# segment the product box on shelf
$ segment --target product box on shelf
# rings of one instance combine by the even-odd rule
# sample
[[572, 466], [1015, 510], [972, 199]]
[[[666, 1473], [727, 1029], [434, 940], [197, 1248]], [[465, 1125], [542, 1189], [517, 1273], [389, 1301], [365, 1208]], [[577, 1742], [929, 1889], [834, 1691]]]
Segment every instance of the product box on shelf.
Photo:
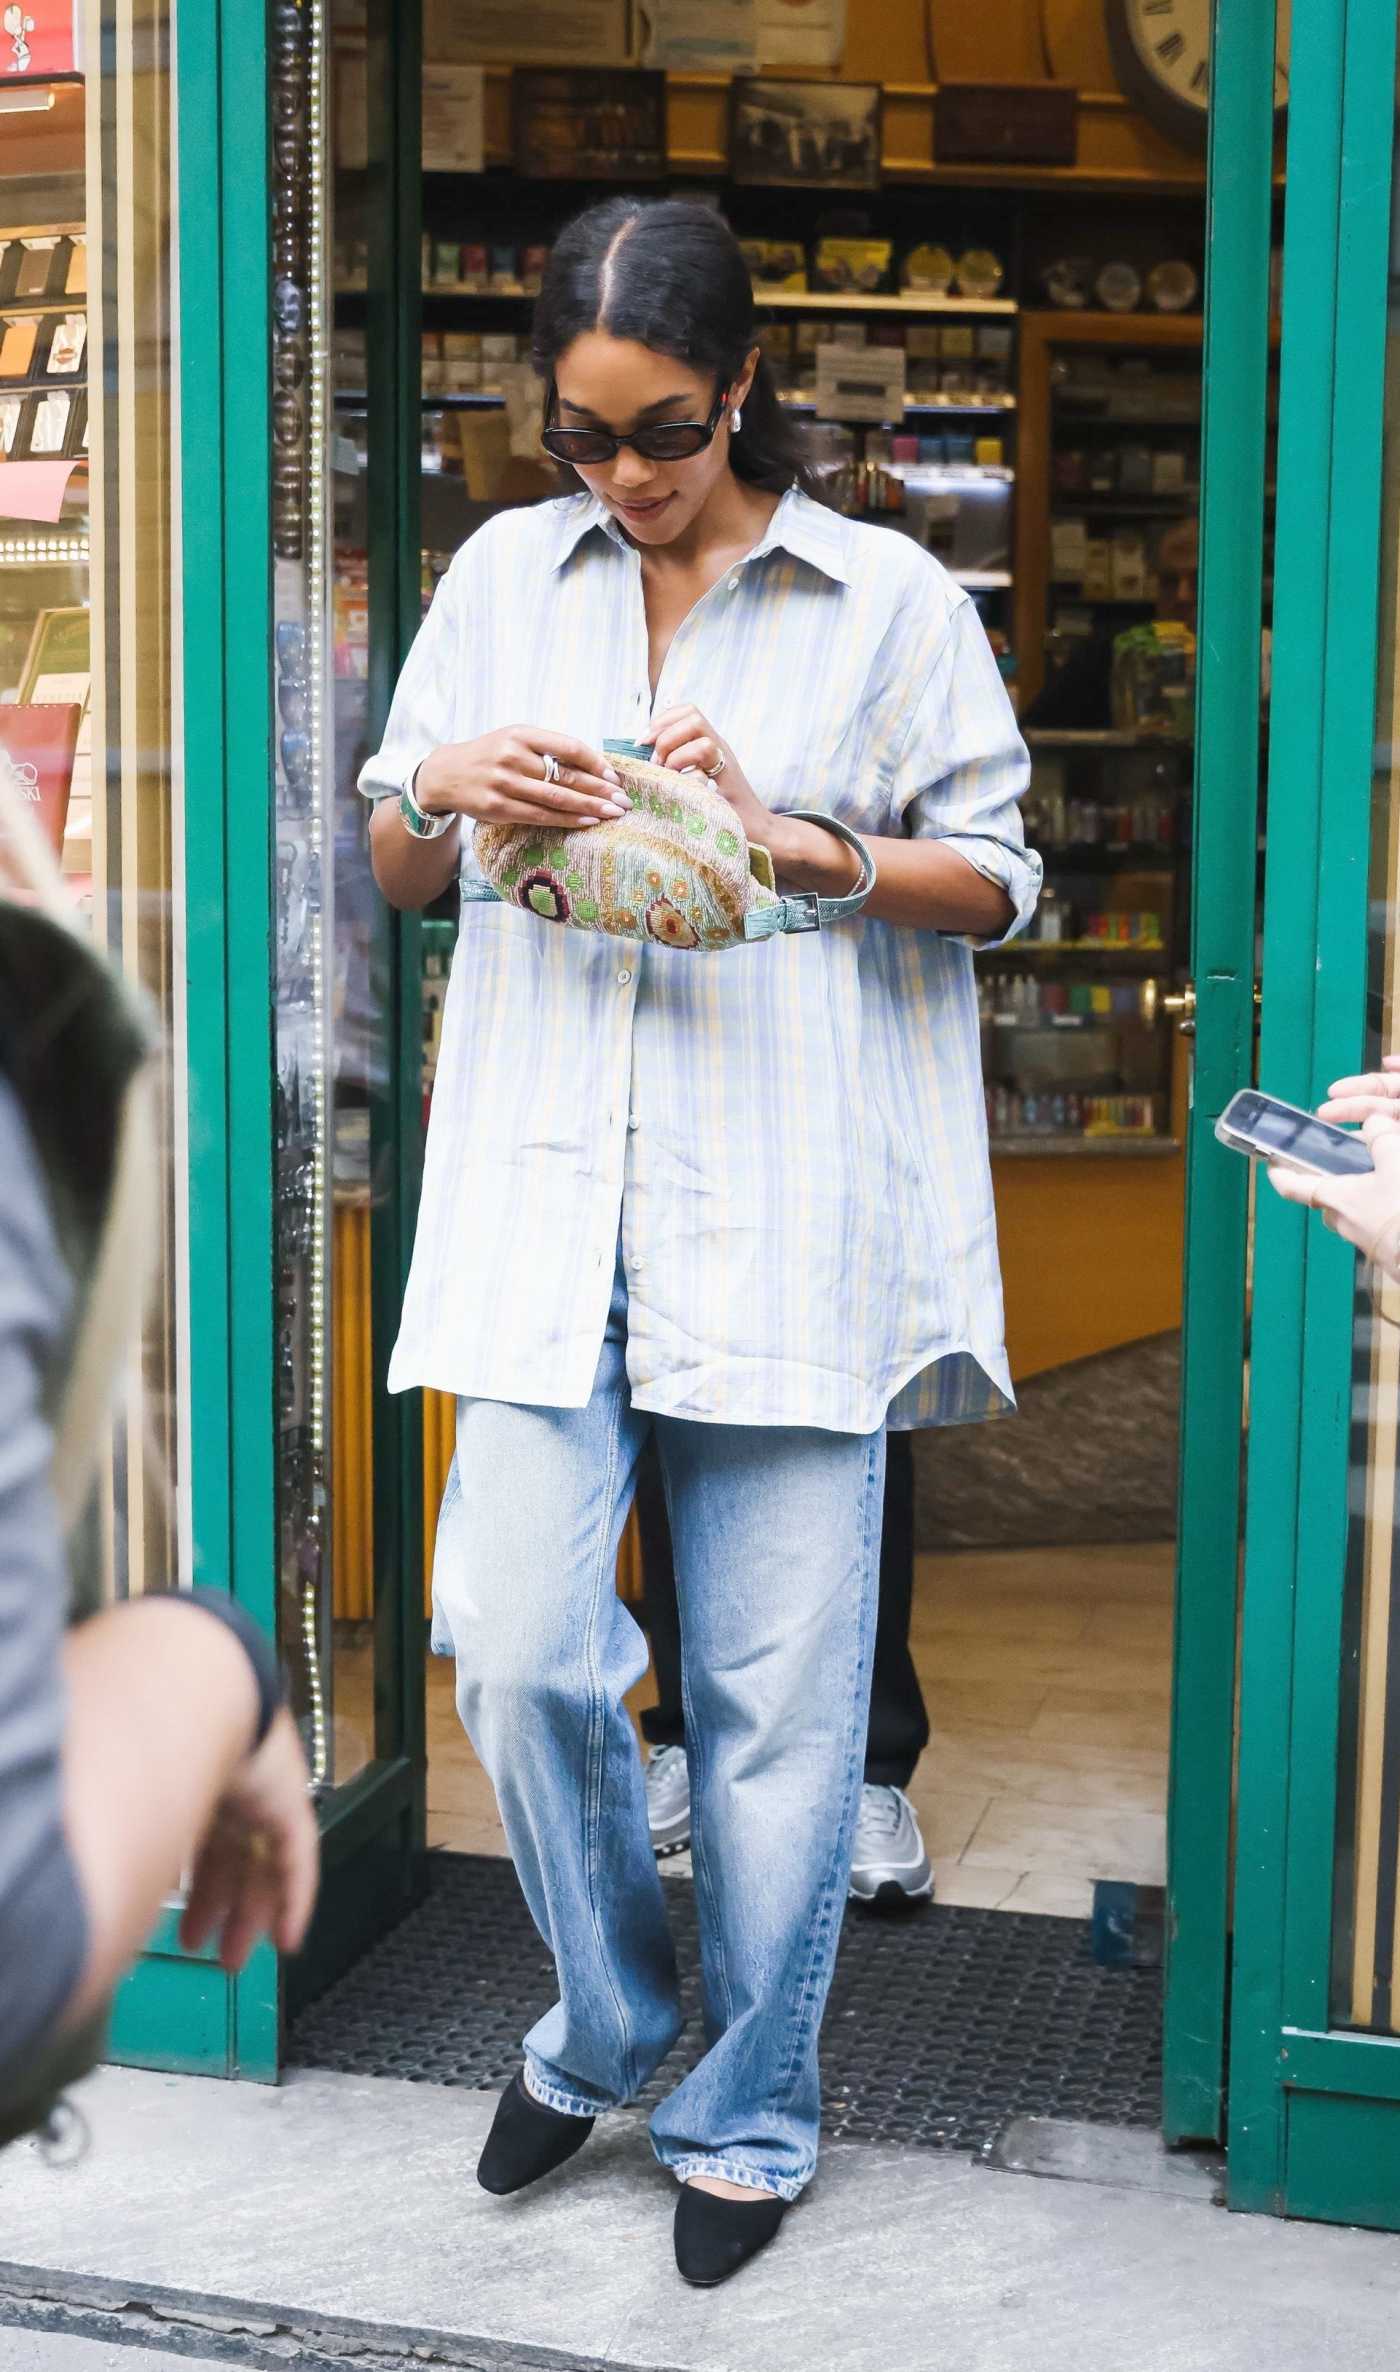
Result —
[[443, 355], [443, 387], [450, 392], [468, 392], [480, 387], [482, 372], [482, 334], [478, 332], [445, 332], [442, 339]]
[[753, 282], [755, 296], [760, 303], [765, 290], [805, 292], [808, 286], [805, 252], [800, 243], [784, 240], [754, 238], [740, 240], [739, 244]]
[[891, 241], [872, 238], [824, 237], [817, 242], [813, 259], [813, 281], [817, 289], [832, 292], [855, 292], [869, 294], [884, 290], [890, 285], [893, 250]]
[[1082, 591], [1086, 599], [1099, 599], [1109, 597], [1113, 592], [1111, 550], [1108, 538], [1087, 536], [1083, 548], [1084, 557]]
[[1121, 531], [1112, 538], [1110, 554], [1111, 590], [1116, 597], [1127, 599], [1145, 599], [1148, 586], [1148, 557], [1145, 537], [1139, 532]]

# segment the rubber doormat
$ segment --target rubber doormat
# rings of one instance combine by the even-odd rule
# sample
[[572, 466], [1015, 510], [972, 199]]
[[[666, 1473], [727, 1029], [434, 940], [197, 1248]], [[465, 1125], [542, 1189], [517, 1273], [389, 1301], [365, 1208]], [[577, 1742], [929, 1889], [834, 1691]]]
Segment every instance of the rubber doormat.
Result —
[[[824, 2132], [831, 2137], [965, 2151], [982, 2147], [1013, 2117], [1038, 2116], [1135, 2127], [1159, 2122], [1161, 1970], [1099, 1967], [1091, 1955], [1089, 1921], [936, 1905], [893, 1921], [848, 1911], [823, 2038]], [[503, 2086], [518, 2065], [520, 2037], [554, 1998], [552, 1969], [506, 1859], [434, 1853], [427, 1898], [338, 1984], [300, 2014], [290, 2033], [292, 2065], [486, 2089]], [[701, 2051], [694, 1886], [679, 1878], [665, 1883], [689, 2020], [685, 2034], [642, 2098], [648, 2105], [670, 2090]]]

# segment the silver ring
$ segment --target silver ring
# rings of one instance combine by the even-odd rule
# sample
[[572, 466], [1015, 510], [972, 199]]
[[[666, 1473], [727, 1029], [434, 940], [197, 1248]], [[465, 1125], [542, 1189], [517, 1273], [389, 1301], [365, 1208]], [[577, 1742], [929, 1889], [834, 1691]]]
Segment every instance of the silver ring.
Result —
[[709, 769], [701, 769], [713, 781], [724, 771], [727, 761], [724, 753], [720, 752], [715, 765]]
[[560, 778], [560, 768], [552, 753], [545, 751], [543, 755], [544, 782], [548, 785], [558, 784]]

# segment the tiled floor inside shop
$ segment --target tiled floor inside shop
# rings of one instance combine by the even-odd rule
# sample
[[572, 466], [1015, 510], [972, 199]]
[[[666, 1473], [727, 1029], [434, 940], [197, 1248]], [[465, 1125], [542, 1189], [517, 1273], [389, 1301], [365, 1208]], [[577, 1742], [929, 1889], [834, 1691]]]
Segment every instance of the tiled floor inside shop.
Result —
[[[928, 1556], [920, 1558], [912, 1639], [934, 1732], [911, 1789], [935, 1863], [938, 1898], [945, 1903], [1087, 1916], [1097, 1877], [1161, 1883], [1164, 1857], [1173, 1548], [1133, 1545]], [[435, 1659], [428, 1666], [429, 1842], [463, 1852], [503, 1854], [506, 1846], [489, 1785], [460, 1729], [454, 1706], [452, 1666]], [[662, 1865], [669, 1873], [688, 1873], [688, 1855]], [[651, 1698], [649, 1679], [635, 1693], [637, 1710]]]

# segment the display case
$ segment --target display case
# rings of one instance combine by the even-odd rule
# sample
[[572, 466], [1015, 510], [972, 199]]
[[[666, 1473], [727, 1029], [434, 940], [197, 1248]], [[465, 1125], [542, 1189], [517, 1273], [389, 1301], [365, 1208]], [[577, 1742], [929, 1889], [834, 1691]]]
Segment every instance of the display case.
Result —
[[1134, 731], [1026, 728], [1032, 771], [1025, 807], [1026, 836], [1044, 857], [1047, 884], [1029, 933], [979, 961], [979, 989], [989, 1130], [994, 1151], [1178, 1151], [1181, 1116], [1173, 1107], [1172, 985], [1187, 969], [1191, 745]]
[[172, 706], [180, 644], [172, 425], [174, 399], [171, 10], [157, 6], [138, 23], [115, 4], [44, 23], [42, 44], [17, 35], [7, 48], [0, 133], [0, 742], [56, 851], [78, 913], [142, 988], [158, 1021], [159, 1108], [165, 1161], [157, 1211], [158, 1284], [142, 1358], [132, 1372], [101, 1475], [100, 1514], [108, 1587], [120, 1594], [174, 1586], [191, 1574], [183, 1374], [188, 1259], [185, 1180], [187, 1117], [181, 930], [180, 759]]

